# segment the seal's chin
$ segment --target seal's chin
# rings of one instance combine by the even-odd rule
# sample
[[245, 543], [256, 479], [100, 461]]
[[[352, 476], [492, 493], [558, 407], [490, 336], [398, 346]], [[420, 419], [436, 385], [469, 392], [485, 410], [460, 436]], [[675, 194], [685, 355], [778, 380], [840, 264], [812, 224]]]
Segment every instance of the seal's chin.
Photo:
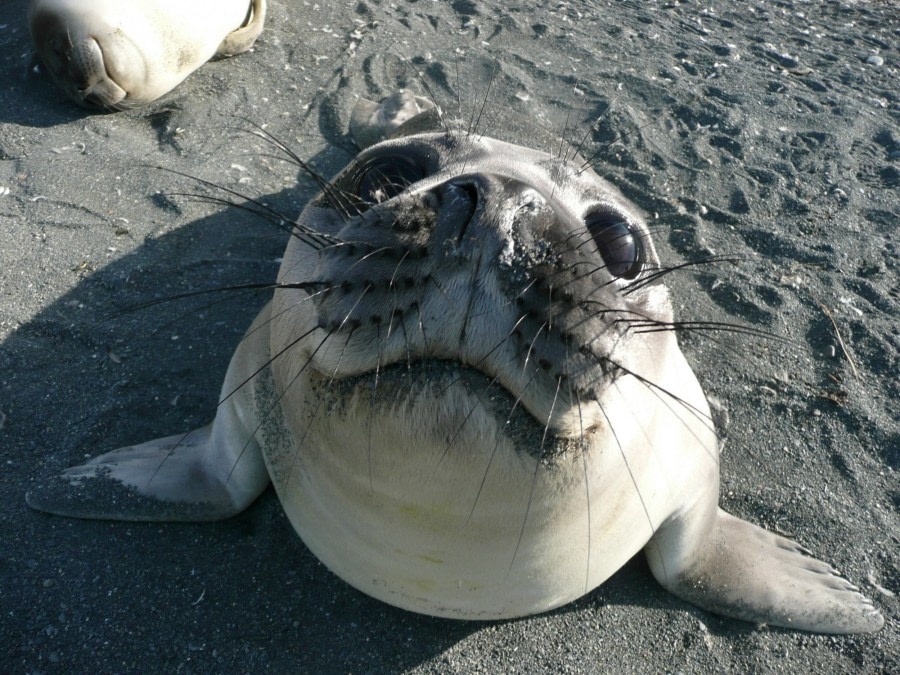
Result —
[[[471, 452], [483, 455], [492, 452], [501, 441], [510, 443], [519, 452], [546, 460], [573, 449], [583, 441], [586, 433], [573, 433], [551, 421], [549, 416], [542, 419], [527, 409], [523, 401], [523, 392], [510, 392], [498, 380], [474, 367], [450, 360], [422, 359], [403, 363], [395, 363], [365, 374], [349, 376], [333, 383], [334, 393], [346, 402], [350, 409], [365, 410], [369, 416], [368, 425], [383, 425], [392, 420], [402, 428], [410, 428], [410, 438], [432, 447], [445, 446], [445, 452]], [[367, 420], [359, 420], [365, 428]]]

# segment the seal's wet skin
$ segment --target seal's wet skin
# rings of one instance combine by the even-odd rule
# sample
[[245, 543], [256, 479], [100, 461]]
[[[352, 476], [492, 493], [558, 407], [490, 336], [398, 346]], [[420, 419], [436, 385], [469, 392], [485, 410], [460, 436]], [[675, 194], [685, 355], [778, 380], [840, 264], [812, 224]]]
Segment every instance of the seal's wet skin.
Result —
[[306, 207], [292, 230], [273, 298], [254, 322], [231, 361], [215, 422], [208, 428], [114, 451], [64, 473], [27, 497], [34, 508], [69, 516], [143, 520], [204, 520], [229, 517], [246, 507], [272, 481], [290, 521], [313, 553], [341, 578], [374, 597], [413, 611], [461, 619], [497, 619], [541, 612], [567, 603], [598, 586], [643, 548], [655, 577], [670, 591], [703, 608], [732, 617], [819, 632], [867, 632], [882, 626], [882, 616], [857, 589], [797, 544], [727, 514], [718, 507], [718, 447], [706, 400], [676, 341], [671, 301], [652, 240], [637, 208], [585, 165], [503, 142], [443, 128], [422, 131], [440, 117], [421, 100], [400, 91], [380, 105], [360, 104], [351, 125], [363, 152]]
[[231, 56], [248, 50], [262, 31], [266, 12], [266, 0], [31, 0], [29, 7], [29, 25], [37, 52], [53, 79], [68, 97], [85, 107], [111, 110], [135, 107], [149, 103], [170, 91], [195, 70], [212, 58]]

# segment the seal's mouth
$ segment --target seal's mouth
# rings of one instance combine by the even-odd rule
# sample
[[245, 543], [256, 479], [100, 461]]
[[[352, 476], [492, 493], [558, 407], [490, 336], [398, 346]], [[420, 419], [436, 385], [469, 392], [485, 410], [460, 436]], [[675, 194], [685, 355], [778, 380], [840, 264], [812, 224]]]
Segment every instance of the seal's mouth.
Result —
[[[376, 371], [346, 377], [333, 383], [337, 396], [347, 400], [354, 396], [368, 398], [374, 416], [394, 416], [398, 410], [425, 409], [440, 412], [421, 420], [423, 429], [446, 445], [448, 453], [471, 442], [470, 426], [475, 425], [474, 419], [488, 416], [494, 420], [497, 435], [507, 438], [515, 448], [545, 462], [581, 446], [584, 434], [574, 438], [560, 433], [548, 420], [540, 420], [524, 406], [521, 394], [514, 394], [501, 385], [497, 378], [457, 361], [428, 358], [390, 364]], [[486, 433], [477, 433], [488, 446], [497, 442]]]

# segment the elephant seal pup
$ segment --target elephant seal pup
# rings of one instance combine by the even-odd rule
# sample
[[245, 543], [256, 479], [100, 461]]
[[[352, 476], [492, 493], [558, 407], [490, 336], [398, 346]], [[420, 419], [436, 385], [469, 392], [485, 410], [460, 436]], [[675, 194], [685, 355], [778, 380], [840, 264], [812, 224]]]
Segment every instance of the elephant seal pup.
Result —
[[250, 48], [263, 29], [267, 0], [31, 0], [28, 12], [30, 30], [37, 52], [53, 79], [69, 98], [86, 107], [111, 110], [131, 108], [146, 104], [169, 92], [195, 70], [212, 58], [235, 55]]
[[654, 280], [661, 267], [642, 216], [619, 192], [581, 164], [488, 138], [445, 130], [422, 132], [439, 115], [423, 101], [400, 91], [379, 106], [359, 105], [351, 127], [375, 144], [365, 149], [300, 215], [285, 253], [273, 299], [257, 317], [232, 359], [214, 424], [198, 431], [114, 451], [64, 473], [28, 496], [30, 506], [61, 515], [132, 520], [203, 520], [225, 518], [242, 510], [272, 481], [290, 521], [313, 553], [335, 573], [365, 593], [408, 610], [458, 619], [499, 619], [543, 612], [587, 594], [644, 548], [653, 574], [667, 589], [702, 608], [732, 617], [819, 632], [866, 632], [882, 626], [881, 614], [854, 587], [797, 544], [727, 514], [718, 507], [718, 444], [703, 393], [676, 342], [668, 289]]

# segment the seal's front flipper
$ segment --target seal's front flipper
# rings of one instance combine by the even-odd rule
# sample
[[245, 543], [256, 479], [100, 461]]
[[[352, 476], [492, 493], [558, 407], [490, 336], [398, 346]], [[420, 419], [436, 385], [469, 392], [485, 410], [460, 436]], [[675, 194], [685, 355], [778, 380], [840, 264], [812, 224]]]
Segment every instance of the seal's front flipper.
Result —
[[822, 633], [852, 633], [877, 631], [883, 624], [883, 618], [873, 604], [830, 566], [813, 558], [802, 546], [718, 509], [705, 536], [696, 530], [697, 521], [675, 522], [662, 526], [646, 548], [647, 557], [655, 577], [671, 592], [700, 607], [716, 613], [750, 621]]
[[143, 521], [206, 521], [227, 518], [243, 510], [267, 485], [268, 477], [263, 466], [259, 451], [254, 441], [231, 473], [228, 465], [218, 466], [209, 460], [215, 456], [213, 424], [192, 432], [168, 437], [106, 453], [85, 464], [68, 469], [26, 495], [27, 504], [35, 509], [69, 517]]
[[26, 495], [27, 503], [34, 509], [71, 517], [140, 521], [206, 521], [227, 518], [246, 508], [268, 486], [269, 478], [256, 437], [258, 427], [255, 397], [256, 376], [269, 360], [269, 308], [268, 304], [251, 326], [232, 358], [222, 390], [222, 399], [213, 424], [186, 434], [179, 434], [112, 451], [53, 477]]

